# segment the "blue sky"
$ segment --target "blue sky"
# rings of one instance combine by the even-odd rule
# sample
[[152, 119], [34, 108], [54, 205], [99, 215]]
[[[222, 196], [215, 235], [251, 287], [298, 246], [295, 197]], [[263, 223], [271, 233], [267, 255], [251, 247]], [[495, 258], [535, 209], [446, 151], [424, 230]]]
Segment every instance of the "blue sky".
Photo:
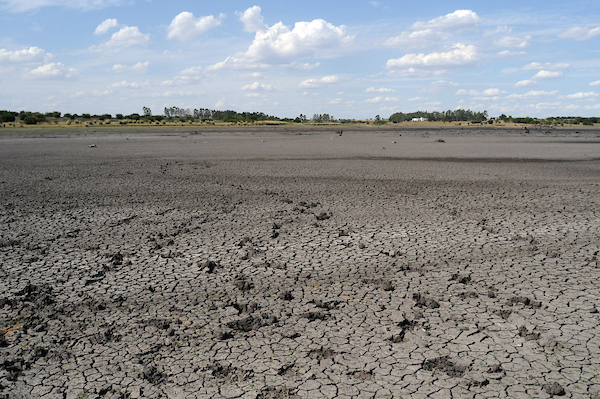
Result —
[[385, 1], [324, 0], [290, 1], [266, 1], [36, 0], [0, 0], [0, 109], [84, 113], [141, 113], [143, 105], [151, 108], [154, 114], [162, 114], [164, 107], [228, 109], [239, 111], [259, 111], [281, 117], [327, 113], [337, 118], [388, 118], [393, 112], [434, 111], [462, 108], [516, 116], [600, 116], [600, 1], [588, 1]]

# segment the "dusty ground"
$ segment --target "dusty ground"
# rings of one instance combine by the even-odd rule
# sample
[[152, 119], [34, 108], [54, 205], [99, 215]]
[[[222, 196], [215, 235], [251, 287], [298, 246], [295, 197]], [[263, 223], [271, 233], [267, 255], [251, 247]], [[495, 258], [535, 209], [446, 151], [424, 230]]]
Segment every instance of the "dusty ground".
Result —
[[303, 132], [274, 129], [219, 132], [169, 131], [147, 134], [0, 135], [0, 328], [0, 398], [120, 398], [197, 397], [201, 398], [498, 397], [600, 397], [600, 240], [600, 131], [533, 131], [526, 135], [518, 130], [399, 130], [346, 132], [340, 137], [331, 130]]

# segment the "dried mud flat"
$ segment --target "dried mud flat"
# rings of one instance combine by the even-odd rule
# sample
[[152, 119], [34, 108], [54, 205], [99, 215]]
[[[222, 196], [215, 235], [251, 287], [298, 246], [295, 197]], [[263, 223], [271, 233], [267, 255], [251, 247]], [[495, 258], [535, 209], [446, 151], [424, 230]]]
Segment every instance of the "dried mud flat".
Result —
[[600, 214], [600, 130], [535, 132], [525, 135], [515, 130], [387, 130], [358, 132], [262, 130], [199, 132], [188, 130], [155, 133], [42, 134], [0, 135], [0, 398], [299, 398], [600, 397]]

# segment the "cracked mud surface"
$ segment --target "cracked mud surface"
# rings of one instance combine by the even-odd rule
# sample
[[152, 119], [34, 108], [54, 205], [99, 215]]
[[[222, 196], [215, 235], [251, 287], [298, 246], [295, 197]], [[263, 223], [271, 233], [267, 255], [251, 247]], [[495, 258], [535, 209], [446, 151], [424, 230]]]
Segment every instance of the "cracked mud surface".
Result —
[[161, 134], [2, 135], [0, 144], [0, 398], [204, 398], [549, 397], [600, 398], [600, 213], [600, 131], [557, 131], [524, 135], [509, 129], [483, 132], [446, 129], [441, 131], [345, 131], [343, 138], [326, 131], [169, 132]]

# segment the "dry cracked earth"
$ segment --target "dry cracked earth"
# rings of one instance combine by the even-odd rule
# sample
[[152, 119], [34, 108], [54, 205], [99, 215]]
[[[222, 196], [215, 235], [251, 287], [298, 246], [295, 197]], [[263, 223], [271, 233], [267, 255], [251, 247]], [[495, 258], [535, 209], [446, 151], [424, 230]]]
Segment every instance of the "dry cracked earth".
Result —
[[141, 133], [1, 134], [0, 145], [0, 398], [489, 398], [600, 397], [600, 185], [600, 130], [538, 130], [525, 134], [518, 130], [366, 130], [345, 132], [277, 129], [216, 131], [177, 130]]

